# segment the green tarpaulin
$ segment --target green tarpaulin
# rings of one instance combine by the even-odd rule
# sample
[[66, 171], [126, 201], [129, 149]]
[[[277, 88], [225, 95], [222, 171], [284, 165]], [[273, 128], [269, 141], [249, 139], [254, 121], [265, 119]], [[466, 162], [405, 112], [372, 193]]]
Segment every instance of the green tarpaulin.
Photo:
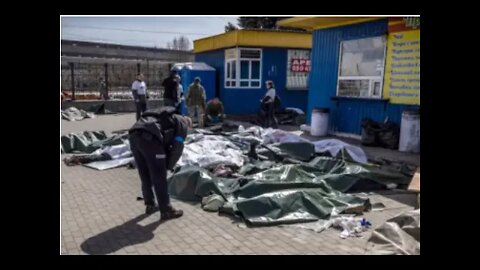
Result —
[[256, 161], [247, 165], [239, 171], [240, 177], [234, 178], [221, 178], [215, 177], [207, 170], [194, 166], [185, 166], [169, 178], [169, 191], [172, 196], [182, 200], [199, 201], [204, 197], [214, 194], [221, 195], [236, 214], [240, 215], [248, 222], [254, 225], [267, 225], [302, 222], [329, 218], [332, 212], [339, 213], [345, 210], [360, 207], [369, 208], [370, 204], [367, 198], [344, 193], [349, 191], [357, 184], [367, 182], [374, 182], [384, 186], [391, 183], [408, 183], [409, 178], [400, 173], [385, 171], [373, 166], [362, 165], [335, 158], [319, 156], [307, 163], [297, 164], [282, 164], [269, 161]]
[[119, 134], [112, 136], [107, 137], [106, 133], [103, 131], [86, 131], [81, 133], [72, 133], [65, 135], [61, 136], [61, 145], [63, 153], [91, 153], [96, 150], [104, 146], [121, 144], [124, 140], [128, 138], [128, 133]]

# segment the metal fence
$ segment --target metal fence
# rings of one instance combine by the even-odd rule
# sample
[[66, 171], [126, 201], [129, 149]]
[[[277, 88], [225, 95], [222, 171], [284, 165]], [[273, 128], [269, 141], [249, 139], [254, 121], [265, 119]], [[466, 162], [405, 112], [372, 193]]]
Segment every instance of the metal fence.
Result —
[[77, 59], [71, 58], [62, 59], [61, 70], [61, 89], [65, 98], [78, 100], [87, 99], [101, 99], [100, 91], [101, 89], [101, 79], [105, 79], [105, 84], [109, 99], [132, 99], [131, 86], [138, 73], [143, 73], [150, 98], [155, 99], [160, 98], [163, 93], [162, 80], [168, 76], [171, 63], [156, 61], [116, 60], [110, 60], [91, 58], [79, 58]]

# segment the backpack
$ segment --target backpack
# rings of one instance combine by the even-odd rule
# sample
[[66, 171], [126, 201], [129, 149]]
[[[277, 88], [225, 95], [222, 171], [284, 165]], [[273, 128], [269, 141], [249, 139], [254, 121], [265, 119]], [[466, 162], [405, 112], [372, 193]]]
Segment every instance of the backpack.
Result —
[[173, 140], [175, 134], [176, 128], [176, 121], [173, 116], [175, 113], [175, 108], [167, 106], [156, 109], [148, 110], [143, 113], [141, 118], [135, 123], [129, 131], [130, 134], [134, 131], [141, 130], [149, 133], [163, 144], [170, 144]]

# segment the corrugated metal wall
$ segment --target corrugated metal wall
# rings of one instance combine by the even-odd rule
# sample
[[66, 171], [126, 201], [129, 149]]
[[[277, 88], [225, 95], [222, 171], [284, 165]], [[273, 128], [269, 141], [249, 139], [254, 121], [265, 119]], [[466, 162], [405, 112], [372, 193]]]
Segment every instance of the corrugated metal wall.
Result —
[[340, 41], [346, 40], [363, 38], [384, 35], [387, 33], [388, 25], [387, 19], [346, 26], [314, 31], [313, 37], [312, 58], [312, 67], [309, 84], [309, 91], [307, 111], [307, 122], [310, 123], [312, 109], [316, 107], [325, 107], [330, 108], [330, 130], [336, 132], [341, 132], [357, 134], [361, 134], [361, 119], [367, 117], [371, 118], [377, 121], [383, 121], [386, 117], [395, 122], [400, 123], [401, 115], [402, 111], [406, 109], [418, 109], [420, 106], [413, 106], [392, 104], [377, 100], [349, 99], [331, 100], [331, 97], [336, 96], [336, 90], [338, 74]]
[[370, 118], [379, 122], [383, 122], [387, 116], [392, 121], [400, 124], [402, 111], [408, 109], [418, 109], [418, 106], [412, 105], [390, 104], [386, 102], [381, 102], [374, 100], [365, 100], [344, 99], [337, 101], [332, 101], [330, 116], [330, 130], [334, 132], [338, 132], [356, 134], [361, 134], [361, 122], [363, 118]]
[[[286, 90], [287, 80], [287, 69], [288, 49], [278, 48], [263, 48], [263, 58], [264, 60], [262, 64], [263, 74], [263, 81], [270, 80], [274, 81], [276, 91], [282, 102], [282, 107], [294, 107], [299, 108], [304, 111], [306, 111], [308, 96], [308, 90]], [[263, 83], [262, 93], [265, 93], [266, 89]]]
[[[216, 69], [215, 80], [215, 87], [216, 91], [215, 96], [218, 96], [222, 101], [224, 100], [221, 86], [223, 86], [224, 82], [223, 74], [224, 74], [224, 50], [216, 50], [218, 51], [213, 51], [195, 54], [195, 62], [204, 62]], [[222, 76], [218, 75], [222, 73]]]
[[220, 98], [224, 104], [226, 114], [256, 114], [259, 109], [259, 100], [264, 96], [266, 89], [263, 82], [267, 80], [273, 80], [275, 84], [277, 92], [281, 99], [283, 107], [296, 107], [305, 111], [307, 106], [308, 91], [290, 90], [285, 90], [286, 82], [287, 54], [287, 49], [275, 48], [263, 48], [262, 53], [262, 88], [256, 89], [224, 88], [224, 50], [220, 50], [195, 54], [195, 61], [200, 62], [205, 62], [216, 69], [216, 80]]

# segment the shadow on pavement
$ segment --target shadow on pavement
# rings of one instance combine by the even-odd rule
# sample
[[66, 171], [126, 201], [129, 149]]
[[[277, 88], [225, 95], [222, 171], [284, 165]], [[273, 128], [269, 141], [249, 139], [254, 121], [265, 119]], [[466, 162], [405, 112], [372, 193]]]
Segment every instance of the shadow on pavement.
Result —
[[147, 242], [155, 237], [154, 236], [153, 232], [163, 221], [159, 220], [144, 226], [137, 223], [141, 221], [150, 215], [143, 214], [132, 219], [121, 225], [112, 228], [106, 231], [92, 237], [84, 241], [81, 245], [81, 249], [86, 253], [92, 255], [102, 255], [109, 254], [128, 246]]

